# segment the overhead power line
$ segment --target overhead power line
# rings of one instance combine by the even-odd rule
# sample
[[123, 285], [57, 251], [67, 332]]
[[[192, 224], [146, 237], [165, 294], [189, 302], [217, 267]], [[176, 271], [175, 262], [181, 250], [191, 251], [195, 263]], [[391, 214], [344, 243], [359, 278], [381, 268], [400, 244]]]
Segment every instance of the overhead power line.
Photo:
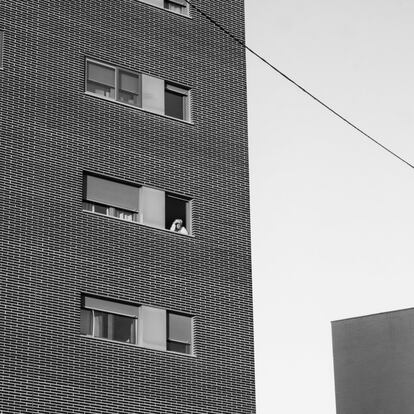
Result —
[[355, 124], [335, 110], [329, 105], [324, 102], [279, 69], [252, 49], [243, 41], [234, 35], [194, 4], [188, 0], [184, 0], [187, 4], [208, 20], [215, 26], [231, 38], [242, 47], [247, 50], [284, 78], [318, 103], [337, 117], [346, 123], [364, 136], [395, 157], [413, 169], [414, 169], [414, 165], [397, 154], [357, 126]]

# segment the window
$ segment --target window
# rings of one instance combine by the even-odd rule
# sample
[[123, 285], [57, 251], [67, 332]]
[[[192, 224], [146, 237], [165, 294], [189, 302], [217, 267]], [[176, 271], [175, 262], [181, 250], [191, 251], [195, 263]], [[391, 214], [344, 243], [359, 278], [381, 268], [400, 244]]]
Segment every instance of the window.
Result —
[[[185, 234], [189, 234], [191, 231], [190, 222], [191, 224], [190, 211], [190, 204], [189, 200], [172, 194], [166, 193], [165, 196], [165, 228]], [[177, 230], [178, 229], [173, 228], [174, 222], [177, 220], [181, 220], [182, 226], [186, 232]]]
[[[164, 191], [146, 187], [142, 187], [142, 217], [143, 223], [154, 227], [163, 228], [182, 234], [186, 234], [187, 235], [192, 233], [191, 220], [191, 200], [180, 196], [164, 192]], [[182, 224], [178, 227], [174, 224], [179, 220]]]
[[188, 119], [187, 109], [188, 111], [188, 90], [166, 83], [165, 88], [165, 114], [172, 117], [185, 120]]
[[192, 229], [191, 224], [191, 200], [182, 196], [176, 195], [160, 190], [144, 186], [136, 186], [115, 180], [89, 174], [85, 174], [84, 179], [83, 202], [83, 209], [90, 212], [113, 217], [128, 221], [141, 223], [153, 227], [170, 230], [185, 235], [191, 234]]
[[186, 15], [187, 13], [187, 3], [183, 0], [165, 0], [164, 3], [164, 7], [169, 10], [177, 13]]
[[157, 7], [166, 9], [179, 14], [188, 16], [188, 5], [186, 1], [182, 0], [139, 0], [143, 2]]
[[87, 79], [86, 90], [91, 93], [96, 95], [115, 100], [134, 106], [140, 106], [140, 79], [139, 75], [104, 64], [93, 61], [87, 61]]
[[81, 334], [91, 337], [138, 345], [147, 348], [164, 351], [170, 351], [188, 354], [193, 354], [192, 345], [192, 316], [171, 312], [164, 309], [148, 306], [136, 306], [88, 296], [82, 296], [82, 303], [80, 325]]
[[118, 74], [119, 82], [118, 99], [119, 101], [135, 106], [140, 106], [140, 79], [138, 75], [128, 72], [119, 69]]
[[190, 121], [190, 89], [169, 83], [162, 79], [143, 74], [139, 74], [107, 64], [87, 59], [86, 64], [86, 92], [109, 100], [116, 101], [131, 106], [141, 108], [147, 111], [186, 121]]
[[116, 217], [124, 220], [137, 222], [139, 216], [138, 212], [139, 206], [139, 187], [134, 186], [116, 181], [110, 180], [92, 175], [86, 175], [84, 178], [85, 183], [84, 190], [84, 197], [83, 208], [88, 211], [109, 216]]
[[4, 68], [3, 67], [3, 51], [4, 35], [4, 31], [0, 30], [0, 69]]
[[83, 300], [81, 312], [81, 333], [93, 337], [107, 339], [120, 342], [131, 343], [137, 343], [137, 323], [139, 308], [134, 306], [104, 300], [85, 296]]
[[99, 64], [92, 62], [87, 62], [87, 91], [102, 96], [109, 98], [115, 99], [115, 69], [105, 65]]
[[168, 323], [167, 346], [167, 350], [189, 354], [193, 353], [191, 347], [192, 345], [192, 318], [188, 316], [176, 313], [168, 312]]

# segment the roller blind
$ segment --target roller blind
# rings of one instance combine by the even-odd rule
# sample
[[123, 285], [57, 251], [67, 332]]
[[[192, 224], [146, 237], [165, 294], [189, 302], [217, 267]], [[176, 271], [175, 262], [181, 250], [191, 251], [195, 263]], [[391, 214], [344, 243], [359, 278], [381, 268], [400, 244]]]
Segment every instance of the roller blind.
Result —
[[139, 307], [105, 300], [86, 296], [84, 298], [84, 305], [83, 303], [84, 308], [91, 309], [111, 313], [118, 314], [131, 317], [139, 317]]
[[169, 332], [168, 339], [174, 341], [181, 342], [189, 344], [192, 342], [192, 318], [188, 316], [172, 313], [168, 313], [168, 324], [169, 322], [168, 331]]
[[182, 6], [184, 7], [188, 4], [183, 0], [168, 0], [170, 3], [174, 3]]
[[88, 174], [87, 179], [86, 197], [87, 201], [94, 202], [130, 211], [138, 212], [139, 204], [139, 188], [134, 186], [129, 185], [89, 175]]
[[159, 190], [153, 189], [146, 187], [142, 187], [142, 211], [143, 223], [152, 226], [160, 228], [165, 228], [165, 192]]
[[166, 90], [168, 90], [182, 95], [187, 96], [188, 94], [188, 89], [183, 89], [185, 88], [175, 86], [170, 84], [166, 84]]
[[166, 350], [166, 311], [163, 309], [155, 308], [147, 306], [141, 306], [140, 309], [139, 328], [140, 334], [140, 345], [154, 349], [161, 350]]
[[120, 71], [120, 77], [119, 75], [120, 81], [120, 88], [121, 90], [135, 94], [139, 94], [139, 76], [124, 72]]
[[88, 80], [105, 85], [113, 87], [115, 86], [115, 69], [114, 69], [94, 63], [88, 61]]

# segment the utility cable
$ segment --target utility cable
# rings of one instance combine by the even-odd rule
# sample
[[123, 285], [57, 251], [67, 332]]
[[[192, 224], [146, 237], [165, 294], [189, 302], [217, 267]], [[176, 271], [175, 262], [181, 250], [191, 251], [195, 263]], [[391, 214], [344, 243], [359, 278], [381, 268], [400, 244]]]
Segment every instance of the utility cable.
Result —
[[397, 154], [376, 139], [375, 139], [338, 112], [318, 98], [305, 88], [299, 84], [290, 77], [276, 67], [275, 66], [252, 49], [244, 42], [235, 36], [198, 7], [188, 0], [184, 0], [187, 4], [195, 10], [232, 39], [241, 46], [262, 61], [268, 66], [288, 81], [325, 108], [364, 136], [395, 157], [413, 169], [414, 169], [414, 165]]

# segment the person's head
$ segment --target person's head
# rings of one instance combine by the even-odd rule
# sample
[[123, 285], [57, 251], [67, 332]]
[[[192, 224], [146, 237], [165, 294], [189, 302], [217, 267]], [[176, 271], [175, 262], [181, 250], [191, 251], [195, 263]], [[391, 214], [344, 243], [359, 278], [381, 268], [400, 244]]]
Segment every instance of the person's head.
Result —
[[182, 225], [183, 227], [183, 220], [179, 219], [176, 219], [175, 221], [176, 225], [176, 229], [179, 229], [177, 230], [181, 229]]

